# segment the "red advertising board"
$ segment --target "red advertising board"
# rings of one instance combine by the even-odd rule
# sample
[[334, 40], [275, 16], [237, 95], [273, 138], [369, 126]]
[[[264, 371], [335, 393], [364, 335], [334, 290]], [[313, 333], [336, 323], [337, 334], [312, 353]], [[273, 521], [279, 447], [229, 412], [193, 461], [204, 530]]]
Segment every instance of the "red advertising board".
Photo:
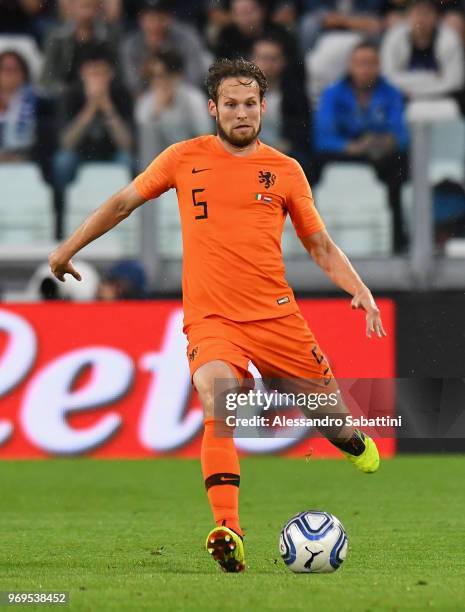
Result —
[[[202, 427], [202, 414], [198, 398], [192, 391], [185, 352], [186, 342], [182, 330], [182, 309], [179, 301], [87, 304], [53, 303], [3, 305], [0, 309], [0, 458], [35, 458], [58, 455], [86, 455], [111, 458], [121, 457], [134, 458], [167, 454], [188, 457], [198, 457]], [[364, 313], [351, 311], [349, 299], [300, 300], [301, 309], [329, 361], [337, 378], [389, 378], [395, 376], [395, 306], [391, 300], [378, 300], [389, 337], [383, 339], [365, 338]], [[303, 455], [312, 447], [314, 455], [329, 456], [337, 453], [325, 439], [315, 438], [303, 442], [296, 440], [241, 439], [236, 441], [241, 453], [278, 452], [289, 455]], [[382, 451], [388, 455], [394, 452], [394, 440], [378, 440]]]

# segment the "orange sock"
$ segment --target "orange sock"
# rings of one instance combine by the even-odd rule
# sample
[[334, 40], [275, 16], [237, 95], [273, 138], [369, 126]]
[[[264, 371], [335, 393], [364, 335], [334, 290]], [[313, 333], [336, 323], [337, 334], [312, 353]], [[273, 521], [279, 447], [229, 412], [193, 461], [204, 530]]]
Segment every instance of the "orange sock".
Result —
[[[242, 536], [242, 532], [240, 527], [238, 509], [239, 497], [240, 469], [238, 455], [234, 443], [233, 437], [216, 437], [215, 432], [215, 420], [211, 418], [205, 420], [205, 425], [201, 451], [201, 459], [202, 471], [209, 501], [215, 521], [218, 526], [224, 525]], [[221, 423], [217, 421], [216, 425], [221, 427]]]

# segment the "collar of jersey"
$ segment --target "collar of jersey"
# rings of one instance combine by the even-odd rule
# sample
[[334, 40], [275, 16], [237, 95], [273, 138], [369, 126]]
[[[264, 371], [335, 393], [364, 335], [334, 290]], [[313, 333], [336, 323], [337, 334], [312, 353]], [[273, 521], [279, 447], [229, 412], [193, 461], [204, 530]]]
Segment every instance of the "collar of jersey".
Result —
[[214, 145], [215, 149], [226, 156], [226, 157], [236, 159], [242, 160], [249, 159], [254, 157], [262, 151], [262, 145], [261, 141], [257, 138], [257, 142], [258, 146], [256, 150], [249, 154], [245, 156], [241, 156], [235, 155], [226, 150], [216, 135], [212, 135], [214, 141]]

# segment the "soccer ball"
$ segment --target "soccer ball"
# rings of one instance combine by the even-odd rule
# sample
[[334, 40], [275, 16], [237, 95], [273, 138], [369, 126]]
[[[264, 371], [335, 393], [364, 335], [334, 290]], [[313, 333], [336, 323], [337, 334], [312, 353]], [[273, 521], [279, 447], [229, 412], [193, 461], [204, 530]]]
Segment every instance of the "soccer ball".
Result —
[[348, 543], [347, 535], [340, 521], [333, 515], [327, 512], [314, 510], [309, 510], [300, 513], [291, 518], [284, 526], [281, 531], [279, 543], [280, 553], [285, 563], [291, 571], [298, 573], [328, 573], [336, 571], [346, 558]]

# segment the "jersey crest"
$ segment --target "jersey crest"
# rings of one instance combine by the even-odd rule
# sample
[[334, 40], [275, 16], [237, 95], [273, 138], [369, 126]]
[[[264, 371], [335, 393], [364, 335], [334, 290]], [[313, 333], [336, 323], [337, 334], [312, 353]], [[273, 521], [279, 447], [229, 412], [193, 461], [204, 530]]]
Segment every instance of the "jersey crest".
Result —
[[269, 171], [260, 170], [258, 175], [259, 183], [265, 184], [264, 185], [266, 189], [268, 189], [273, 185], [274, 185], [276, 179], [276, 175]]

